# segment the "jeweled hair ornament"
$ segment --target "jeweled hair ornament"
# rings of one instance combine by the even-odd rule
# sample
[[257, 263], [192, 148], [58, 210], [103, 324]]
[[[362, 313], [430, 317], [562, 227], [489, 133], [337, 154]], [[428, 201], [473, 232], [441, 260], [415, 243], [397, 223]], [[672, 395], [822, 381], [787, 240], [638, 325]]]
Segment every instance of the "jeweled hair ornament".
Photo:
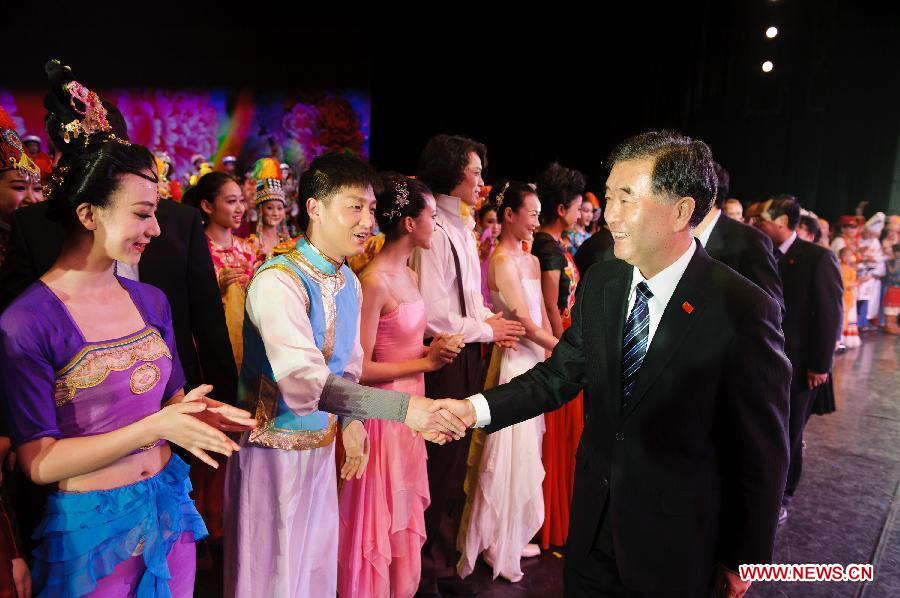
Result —
[[2, 162], [0, 166], [0, 171], [9, 170], [16, 170], [24, 177], [29, 180], [40, 181], [40, 170], [28, 154], [15, 129], [15, 123], [2, 107], [0, 107], [0, 158]]
[[493, 205], [496, 211], [498, 211], [502, 205], [505, 196], [505, 192], [506, 192], [509, 186], [509, 182], [507, 180], [501, 190], [497, 195], [492, 205]]
[[61, 87], [72, 111], [68, 116], [57, 110], [60, 104], [56, 105], [57, 111], [53, 106], [45, 104], [50, 112], [57, 112], [57, 117], [61, 120], [60, 131], [62, 139], [67, 145], [74, 139], [83, 138], [86, 148], [92, 135], [102, 134], [104, 139], [112, 140], [127, 145], [131, 145], [128, 141], [116, 135], [108, 119], [108, 113], [98, 94], [71, 78], [71, 69], [67, 66], [62, 66], [58, 60], [52, 60], [45, 68], [51, 77], [51, 82], [55, 79], [58, 83], [62, 78]]
[[402, 210], [409, 204], [409, 193], [408, 186], [404, 178], [395, 182], [394, 186], [396, 193], [396, 197], [390, 210], [382, 214], [391, 221], [399, 219], [402, 214]]

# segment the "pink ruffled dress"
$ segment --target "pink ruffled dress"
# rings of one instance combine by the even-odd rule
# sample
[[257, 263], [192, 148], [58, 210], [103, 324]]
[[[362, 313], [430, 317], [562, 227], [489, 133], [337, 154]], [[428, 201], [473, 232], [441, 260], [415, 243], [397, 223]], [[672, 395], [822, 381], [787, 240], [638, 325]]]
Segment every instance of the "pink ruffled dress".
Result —
[[[430, 502], [424, 440], [414, 436], [404, 424], [392, 421], [370, 420], [365, 423], [370, 443], [370, 459], [363, 478], [345, 481], [339, 500], [340, 514], [338, 591], [341, 597], [412, 597], [418, 588], [421, 571], [420, 553], [425, 540], [424, 513]], [[412, 303], [402, 303], [393, 311], [380, 317], [373, 354], [373, 360], [384, 362], [405, 361], [421, 357], [426, 320], [425, 304], [420, 300]], [[374, 386], [424, 396], [424, 375], [417, 375]]]

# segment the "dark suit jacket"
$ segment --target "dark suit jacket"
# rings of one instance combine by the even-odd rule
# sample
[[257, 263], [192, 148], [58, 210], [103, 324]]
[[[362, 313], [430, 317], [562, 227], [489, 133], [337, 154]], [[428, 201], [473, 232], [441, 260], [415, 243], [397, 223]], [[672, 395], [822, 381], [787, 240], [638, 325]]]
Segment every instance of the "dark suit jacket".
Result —
[[573, 259], [582, 277], [584, 276], [591, 265], [605, 261], [616, 259], [613, 252], [613, 248], [614, 242], [611, 234], [608, 229], [602, 227], [583, 242], [576, 252]]
[[632, 591], [690, 590], [710, 581], [716, 561], [736, 571], [740, 564], [770, 562], [788, 463], [788, 422], [790, 365], [784, 354], [778, 304], [767, 293], [707, 255], [697, 241], [697, 249], [666, 308], [640, 370], [630, 404], [622, 405], [621, 374], [622, 340], [633, 267], [621, 261], [606, 262], [590, 267], [573, 311], [573, 321], [549, 359], [506, 384], [484, 392], [491, 411], [491, 432], [555, 409], [575, 397], [582, 388], [588, 388], [593, 402], [578, 450], [566, 559], [574, 566], [592, 550], [605, 508], [612, 534], [616, 563], [623, 582]]
[[[170, 302], [177, 347], [187, 381], [188, 390], [204, 382], [214, 385], [213, 395], [218, 399], [234, 405], [237, 385], [237, 370], [226, 327], [224, 312], [198, 210], [169, 200], [161, 200], [157, 212], [161, 235], [150, 243], [142, 256], [139, 266], [140, 280], [162, 290]], [[63, 228], [46, 217], [48, 204], [44, 202], [16, 210], [12, 217], [12, 238], [10, 248], [0, 273], [0, 311], [4, 308], [28, 286], [49, 269], [62, 250]]]
[[773, 251], [773, 245], [771, 239], [761, 231], [726, 216], [723, 211], [710, 234], [705, 249], [711, 257], [727, 265], [768, 293], [781, 306], [782, 318], [784, 315], [784, 301], [781, 281]]
[[797, 238], [778, 264], [783, 286], [786, 311], [783, 326], [785, 338], [785, 349], [793, 367], [793, 378], [792, 389], [796, 392], [807, 388], [807, 370], [822, 374], [831, 371], [835, 346], [840, 334], [843, 312], [843, 287], [838, 263], [832, 251], [801, 239]]

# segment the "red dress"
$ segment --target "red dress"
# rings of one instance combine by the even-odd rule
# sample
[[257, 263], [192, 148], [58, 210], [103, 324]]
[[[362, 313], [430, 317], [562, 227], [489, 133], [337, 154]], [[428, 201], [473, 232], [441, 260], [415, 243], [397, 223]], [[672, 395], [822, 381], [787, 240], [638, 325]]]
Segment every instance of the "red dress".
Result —
[[[574, 483], [575, 456], [584, 425], [583, 395], [581, 394], [555, 411], [545, 414], [545, 431], [542, 448], [542, 456], [545, 473], [543, 484], [545, 518], [540, 534], [540, 544], [545, 550], [552, 546], [565, 546], [569, 524], [569, 513]], [[572, 257], [562, 246], [546, 233], [537, 233], [531, 252], [538, 257], [543, 271], [560, 270], [560, 289], [559, 306], [564, 328], [571, 326], [571, 309], [575, 302], [576, 289], [580, 278]]]

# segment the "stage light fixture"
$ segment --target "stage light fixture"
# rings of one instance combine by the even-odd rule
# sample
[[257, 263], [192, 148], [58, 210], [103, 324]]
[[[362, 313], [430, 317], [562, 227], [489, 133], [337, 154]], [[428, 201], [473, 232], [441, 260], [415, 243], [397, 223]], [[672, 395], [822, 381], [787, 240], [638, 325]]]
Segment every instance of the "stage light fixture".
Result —
[[762, 65], [762, 70], [767, 73], [772, 71], [774, 67], [774, 64], [770, 61], [766, 60]]
[[767, 29], [765, 33], [766, 37], [770, 39], [774, 38], [778, 35], [779, 31], [777, 27], [772, 26], [768, 28]]

